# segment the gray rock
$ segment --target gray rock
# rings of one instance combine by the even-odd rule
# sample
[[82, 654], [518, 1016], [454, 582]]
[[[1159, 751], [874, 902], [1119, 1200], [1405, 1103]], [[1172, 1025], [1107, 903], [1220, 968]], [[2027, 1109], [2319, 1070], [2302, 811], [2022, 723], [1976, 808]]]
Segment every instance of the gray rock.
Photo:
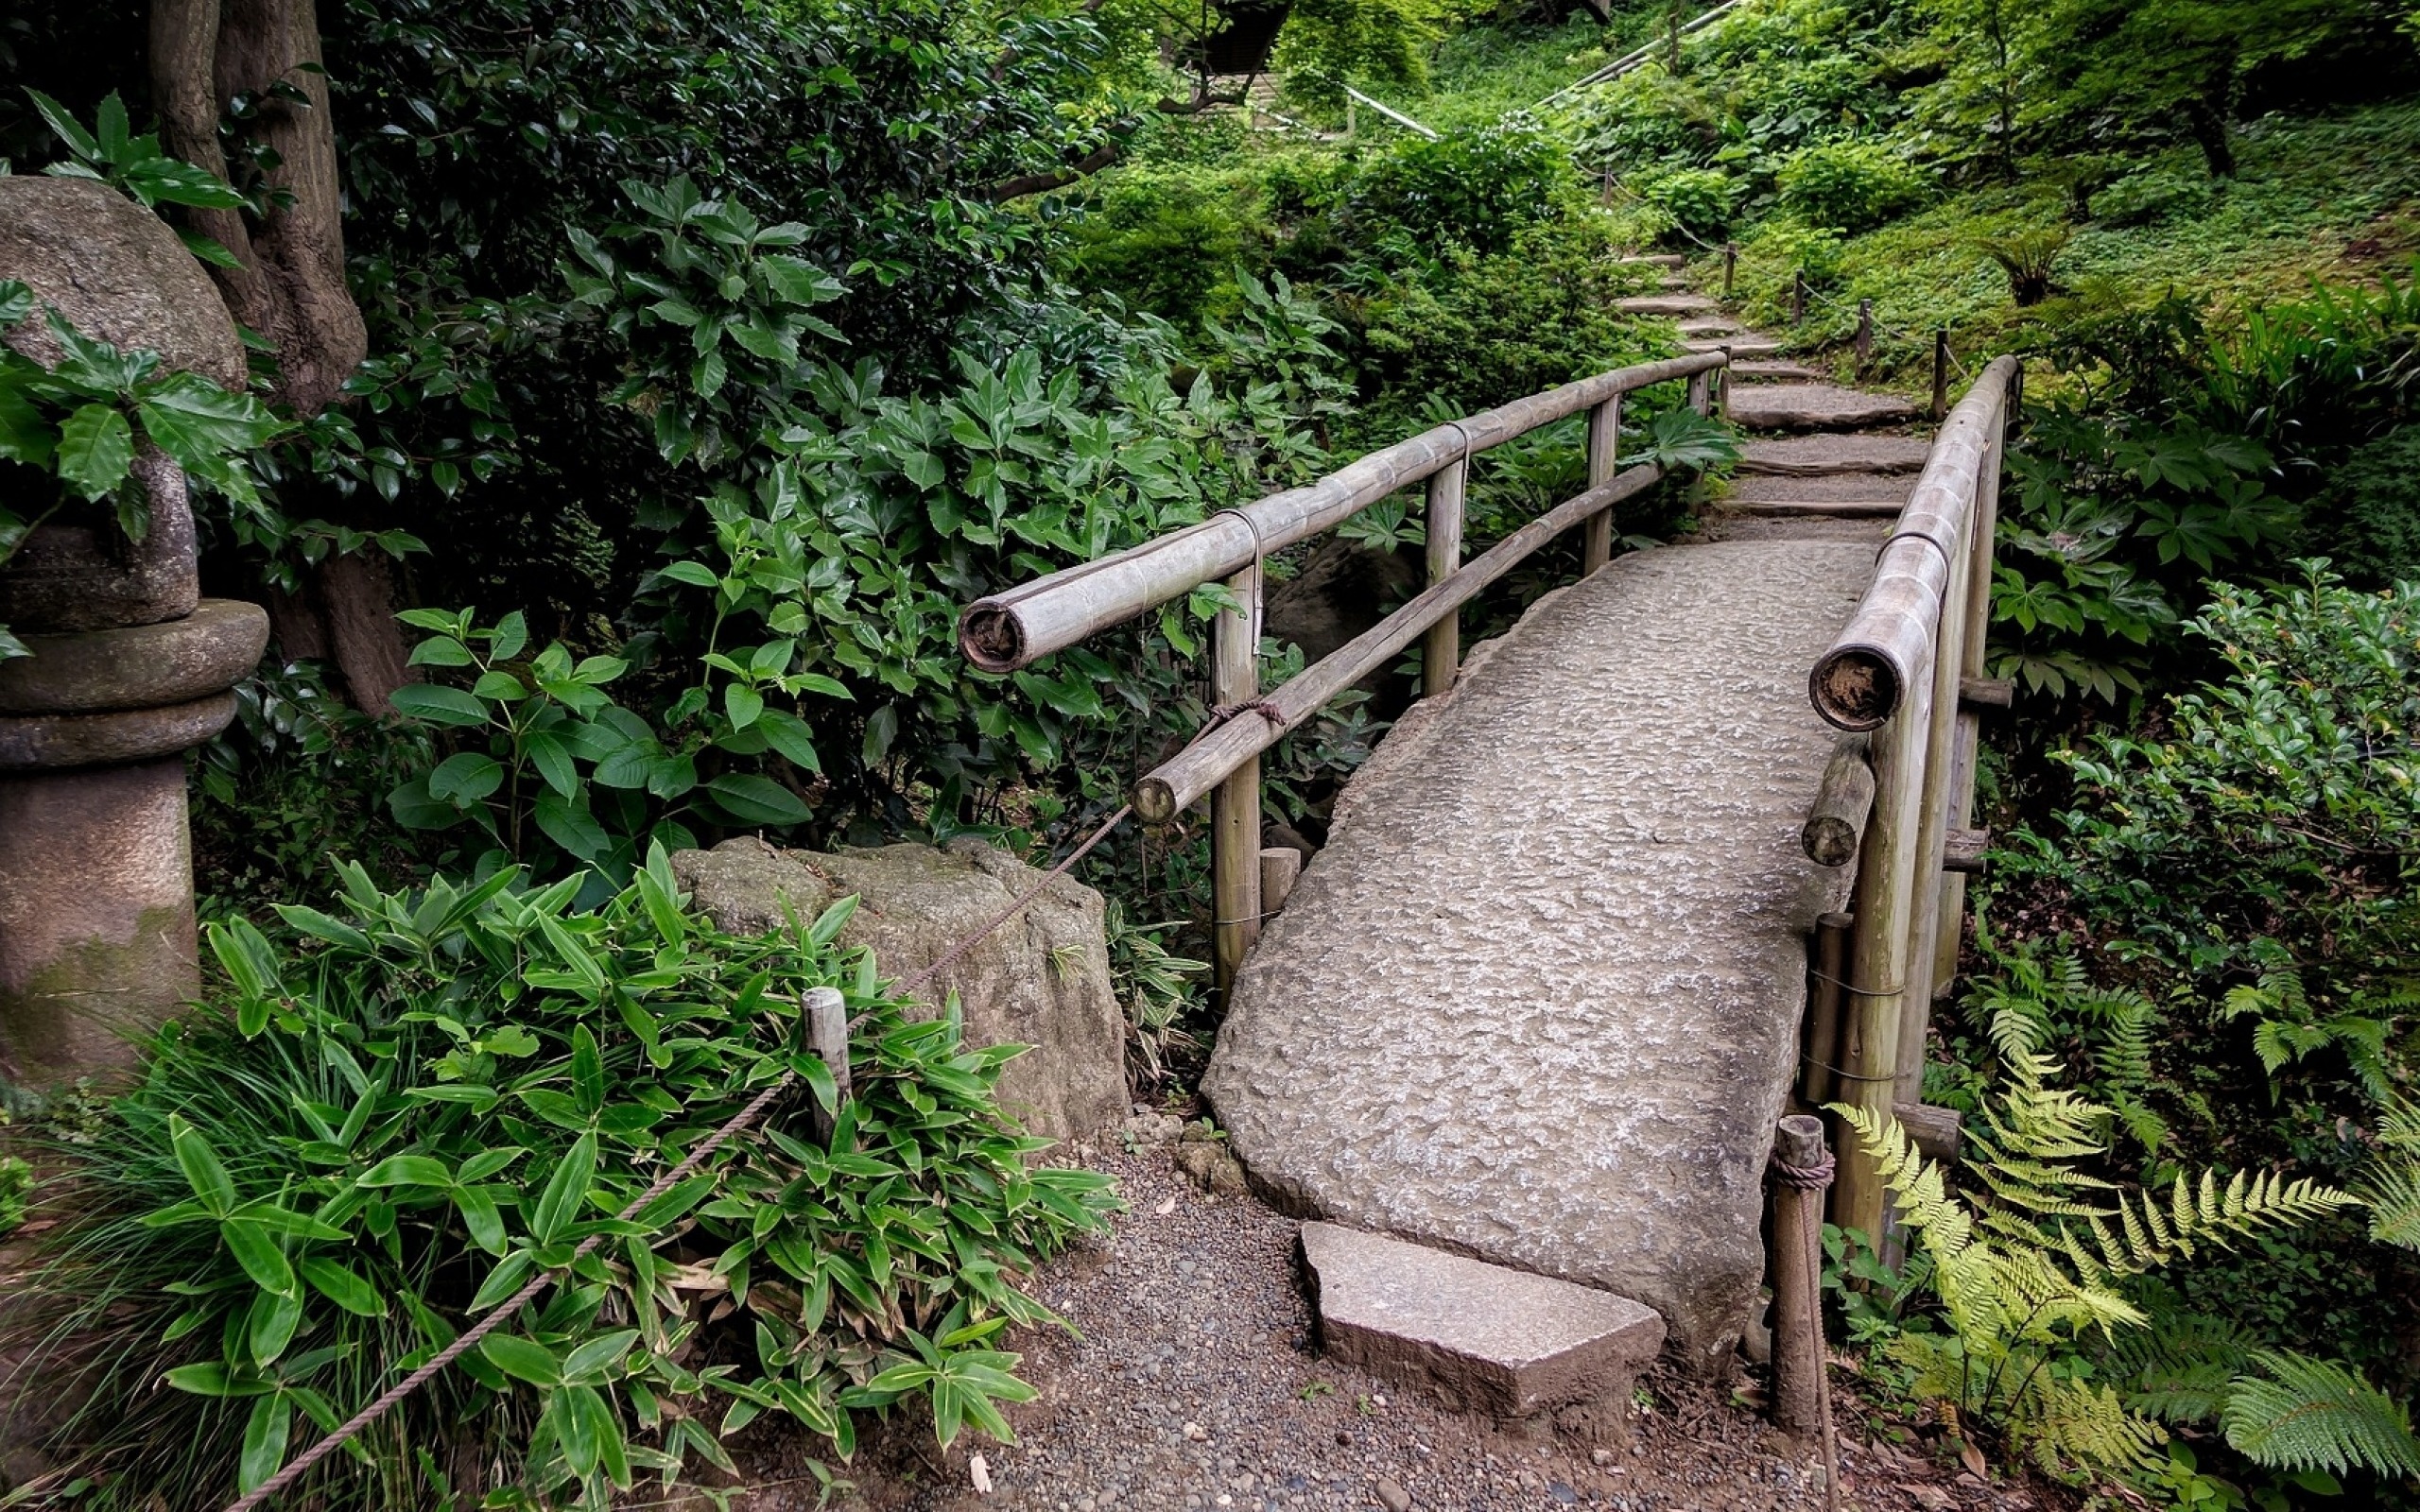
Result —
[[1914, 487], [1915, 477], [1908, 473], [1888, 475], [1862, 472], [1806, 477], [1780, 475], [1752, 475], [1732, 479], [1721, 503], [1797, 501], [1820, 502], [1885, 501], [1903, 506]]
[[[1126, 1104], [1124, 1016], [1112, 988], [1100, 894], [1063, 877], [1053, 881], [1023, 912], [996, 928], [917, 993], [936, 1015], [953, 994], [959, 1000], [970, 1044], [1019, 1043], [1032, 1048], [1003, 1068], [1001, 1104], [1035, 1133], [1061, 1139], [1091, 1133], [1116, 1122]], [[1042, 880], [1041, 873], [977, 841], [962, 838], [940, 849], [914, 843], [832, 853], [778, 850], [760, 840], [741, 836], [708, 850], [675, 854], [674, 871], [700, 907], [734, 933], [761, 933], [782, 926], [784, 898], [802, 919], [811, 919], [834, 898], [856, 894], [858, 906], [839, 937], [843, 946], [871, 946], [885, 976], [902, 978], [930, 964]]]
[[1716, 301], [1703, 295], [1677, 293], [1627, 298], [1616, 301], [1616, 309], [1629, 314], [1672, 317], [1714, 313], [1718, 308]]
[[[0, 178], [0, 276], [27, 283], [39, 299], [56, 306], [78, 332], [126, 351], [143, 347], [162, 352], [164, 369], [196, 371], [236, 392], [247, 385], [247, 367], [233, 319], [203, 268], [161, 218], [103, 183], [78, 179], [19, 174]], [[10, 331], [9, 344], [47, 366], [55, 365], [62, 352], [39, 312]]]
[[0, 714], [97, 712], [150, 708], [183, 702], [224, 690], [251, 673], [265, 648], [269, 630], [267, 613], [258, 606], [233, 600], [206, 599], [185, 619], [67, 635], [25, 637], [31, 655], [0, 662]]
[[1435, 1391], [1461, 1410], [1511, 1418], [1627, 1394], [1640, 1370], [1655, 1359], [1666, 1334], [1656, 1312], [1624, 1297], [1337, 1226], [1312, 1222], [1301, 1230], [1304, 1254], [1313, 1282], [1323, 1347], [1331, 1358], [1425, 1392]]
[[1822, 381], [1826, 375], [1812, 368], [1795, 362], [1762, 359], [1754, 359], [1731, 363], [1727, 369], [1730, 377], [1736, 381], [1756, 382], [1774, 381]]
[[1783, 430], [1848, 430], [1902, 423], [1914, 419], [1914, 406], [1897, 396], [1867, 392], [1822, 383], [1748, 385], [1732, 391], [1728, 404], [1730, 418], [1737, 424], [1752, 429]]
[[1634, 554], [1537, 604], [1507, 636], [1480, 646], [1457, 688], [1402, 719], [1342, 795], [1331, 837], [1243, 968], [1202, 1088], [1258, 1188], [1297, 1211], [1401, 1235], [1634, 1297], [1662, 1313], [1685, 1364], [1710, 1371], [1726, 1356], [1762, 1276], [1763, 1167], [1797, 1053], [1807, 928], [1843, 900], [1846, 880], [1806, 860], [1797, 837], [1834, 739], [1808, 705], [1804, 679], [1872, 577], [1871, 543], [1796, 541], [1677, 547]]
[[1812, 435], [1749, 441], [1743, 449], [1738, 470], [1743, 473], [1806, 477], [1846, 473], [1910, 473], [1920, 472], [1930, 452], [1930, 441], [1919, 437]]
[[1736, 358], [1770, 358], [1779, 355], [1784, 350], [1781, 342], [1769, 336], [1748, 333], [1737, 336], [1701, 337], [1683, 340], [1680, 345], [1685, 352], [1707, 352], [1726, 350]]

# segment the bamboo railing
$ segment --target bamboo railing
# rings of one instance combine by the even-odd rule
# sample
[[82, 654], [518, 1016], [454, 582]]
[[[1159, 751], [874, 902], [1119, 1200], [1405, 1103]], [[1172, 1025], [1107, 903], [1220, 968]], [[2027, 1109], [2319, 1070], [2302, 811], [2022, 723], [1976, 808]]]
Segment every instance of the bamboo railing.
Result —
[[[1686, 379], [1691, 407], [1712, 414], [1728, 354], [1718, 351], [1612, 370], [1442, 425], [1358, 459], [1307, 486], [1275, 493], [1098, 560], [1056, 572], [975, 602], [961, 615], [959, 640], [966, 659], [985, 671], [1010, 672], [1215, 580], [1224, 580], [1236, 605], [1214, 620], [1210, 701], [1225, 715], [1136, 783], [1132, 801], [1146, 822], [1167, 822], [1206, 795], [1211, 797], [1215, 966], [1221, 991], [1231, 985], [1265, 918], [1262, 892], [1260, 754], [1355, 683], [1421, 639], [1424, 696], [1450, 689], [1460, 666], [1459, 609], [1564, 530], [1582, 527], [1583, 575], [1602, 566], [1611, 557], [1614, 507], [1662, 478], [1660, 466], [1617, 467], [1619, 410], [1623, 395], [1655, 384]], [[1262, 563], [1268, 555], [1339, 525], [1364, 508], [1412, 484], [1426, 484], [1428, 587], [1385, 620], [1274, 689], [1258, 685], [1257, 644], [1263, 604]], [[1471, 457], [1582, 411], [1587, 413], [1587, 488], [1468, 561], [1462, 561], [1462, 505]]]
[[[1879, 1115], [1920, 1103], [1929, 1005], [1954, 975], [1965, 876], [1953, 868], [1972, 847], [1970, 823], [1979, 707], [2007, 701], [1983, 676], [1994, 540], [2006, 431], [2023, 376], [2018, 359], [2003, 356], [1990, 364], [1944, 424], [1857, 611], [1810, 675], [1810, 697], [1821, 715], [1842, 730], [1869, 731], [1873, 804], [1858, 839], [1846, 975], [1837, 982], [1840, 1022], [1836, 1036], [1818, 1022], [1808, 1040], [1824, 1042], [1830, 1095]], [[1841, 1135], [1833, 1205], [1834, 1222], [1881, 1236], [1886, 1200], [1875, 1165], [1853, 1136]]]

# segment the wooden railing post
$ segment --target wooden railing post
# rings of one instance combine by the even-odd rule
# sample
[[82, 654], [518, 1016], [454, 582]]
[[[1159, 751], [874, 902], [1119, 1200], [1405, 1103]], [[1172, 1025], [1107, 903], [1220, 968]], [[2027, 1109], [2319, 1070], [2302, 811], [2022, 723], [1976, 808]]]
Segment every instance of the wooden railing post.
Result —
[[1736, 242], [1726, 241], [1723, 249], [1723, 270], [1722, 298], [1729, 299], [1733, 293], [1737, 253]]
[[1931, 399], [1929, 410], [1930, 418], [1937, 423], [1946, 417], [1950, 350], [1946, 326], [1937, 328], [1934, 345]]
[[1792, 291], [1791, 318], [1793, 324], [1803, 324], [1806, 318], [1808, 292], [1808, 284], [1805, 273], [1802, 268], [1794, 274]]
[[[1245, 956], [1259, 934], [1261, 823], [1260, 762], [1256, 753], [1239, 765], [1213, 792], [1212, 855], [1214, 907], [1213, 943], [1216, 985], [1223, 995], [1232, 987]], [[1261, 565], [1256, 559], [1225, 580], [1238, 607], [1220, 611], [1214, 622], [1211, 674], [1213, 704], [1223, 709], [1238, 709], [1259, 698], [1255, 643], [1260, 617], [1262, 588]], [[1257, 718], [1253, 713], [1236, 713], [1233, 718]]]
[[[1616, 395], [1593, 407], [1588, 413], [1586, 439], [1587, 486], [1593, 489], [1612, 480], [1617, 470], [1620, 396]], [[1613, 511], [1609, 508], [1591, 516], [1583, 525], [1582, 574], [1592, 574], [1611, 560], [1613, 538]]]
[[1872, 300], [1860, 299], [1858, 310], [1858, 322], [1855, 335], [1855, 356], [1858, 369], [1861, 374], [1871, 365], [1873, 353], [1874, 329]]
[[[1996, 542], [1996, 510], [2008, 421], [2005, 409], [1992, 438], [1979, 477], [1966, 584], [1962, 650], [1960, 662], [1961, 683], [1984, 678], [1988, 669], [1988, 635]], [[1979, 743], [1979, 712], [1962, 698], [1958, 711], [1949, 781], [1950, 830], [1962, 831], [1973, 825], [1975, 775]], [[1939, 998], [1956, 979], [1967, 880], [1963, 873], [1945, 869], [1931, 974], [1934, 997]]]
[[1974, 559], [1971, 512], [1967, 535], [1954, 550], [1933, 644], [1931, 687], [1926, 730], [1919, 831], [1915, 848], [1917, 863], [1910, 902], [1908, 956], [1903, 970], [1893, 1092], [1895, 1102], [1921, 1104], [1936, 957], [1936, 939], [1943, 926], [1943, 866], [1949, 823], [1961, 671], [1962, 667], [1969, 573]]
[[[1427, 583], [1432, 586], [1447, 578], [1461, 565], [1464, 501], [1469, 459], [1465, 455], [1431, 475], [1426, 482], [1426, 540]], [[1423, 642], [1422, 690], [1424, 697], [1442, 694], [1452, 687], [1459, 671], [1459, 610], [1445, 614], [1426, 632]]]

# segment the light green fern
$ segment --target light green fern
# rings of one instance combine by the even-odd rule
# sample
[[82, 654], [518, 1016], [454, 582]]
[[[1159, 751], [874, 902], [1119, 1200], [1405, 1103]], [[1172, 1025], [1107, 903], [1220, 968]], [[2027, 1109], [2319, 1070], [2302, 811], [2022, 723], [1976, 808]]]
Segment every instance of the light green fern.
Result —
[[2420, 1252], [2420, 1105], [2398, 1099], [2381, 1114], [2377, 1130], [2377, 1148], [2355, 1192], [2369, 1210], [2369, 1231], [2374, 1240]]
[[1949, 1327], [1948, 1334], [1904, 1333], [1887, 1347], [1892, 1359], [1910, 1369], [1917, 1396], [1952, 1403], [1966, 1419], [1986, 1425], [2050, 1474], [2150, 1472], [2161, 1466], [2165, 1430], [2107, 1380], [2093, 1380], [2087, 1338], [2103, 1347], [2149, 1322], [2122, 1286], [2127, 1280], [2254, 1231], [2309, 1221], [2353, 1202], [2344, 1193], [2270, 1172], [2179, 1177], [2165, 1194], [2126, 1191], [2078, 1167], [2105, 1156], [2111, 1108], [2053, 1084], [2057, 1063], [2038, 1051], [2025, 1014], [2014, 1011], [1994, 1024], [2009, 1067], [2003, 1089], [1970, 1126], [1974, 1155], [1964, 1169], [1978, 1190], [1956, 1192], [1940, 1165], [1922, 1159], [1896, 1120], [1843, 1104], [1832, 1108], [1853, 1126], [1898, 1205], [1901, 1221], [1932, 1262], [1931, 1283]]
[[2343, 1366], [2290, 1352], [2262, 1350], [2252, 1356], [2258, 1372], [2235, 1379], [2222, 1408], [2221, 1420], [2227, 1443], [2258, 1464], [2285, 1470], [2322, 1470], [2341, 1474], [2357, 1468], [2383, 1475], [2420, 1476], [2420, 1439], [2415, 1439], [2408, 1409]]

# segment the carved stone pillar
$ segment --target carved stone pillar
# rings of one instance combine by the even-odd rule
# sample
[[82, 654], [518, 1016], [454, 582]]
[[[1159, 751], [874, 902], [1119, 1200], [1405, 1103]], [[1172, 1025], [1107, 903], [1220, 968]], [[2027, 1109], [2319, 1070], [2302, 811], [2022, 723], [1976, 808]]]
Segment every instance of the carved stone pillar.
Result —
[[[130, 1064], [126, 1037], [161, 1022], [199, 990], [183, 752], [223, 730], [234, 713], [231, 689], [256, 662], [268, 641], [268, 616], [254, 605], [199, 598], [194, 525], [181, 472], [152, 453], [135, 465], [151, 514], [146, 541], [129, 542], [108, 509], [40, 496], [11, 499], [20, 515], [47, 517], [0, 570], [0, 616], [34, 652], [0, 664], [0, 1074], [36, 1088]], [[121, 348], [161, 351], [165, 368], [197, 369], [226, 387], [241, 387], [246, 369], [232, 323], [206, 276], [163, 223], [105, 185], [69, 179], [0, 178], [0, 278], [21, 279], [82, 332]], [[9, 335], [21, 352], [52, 361], [55, 346], [39, 314]], [[52, 480], [29, 469], [6, 470], [0, 487], [47, 490]]]

